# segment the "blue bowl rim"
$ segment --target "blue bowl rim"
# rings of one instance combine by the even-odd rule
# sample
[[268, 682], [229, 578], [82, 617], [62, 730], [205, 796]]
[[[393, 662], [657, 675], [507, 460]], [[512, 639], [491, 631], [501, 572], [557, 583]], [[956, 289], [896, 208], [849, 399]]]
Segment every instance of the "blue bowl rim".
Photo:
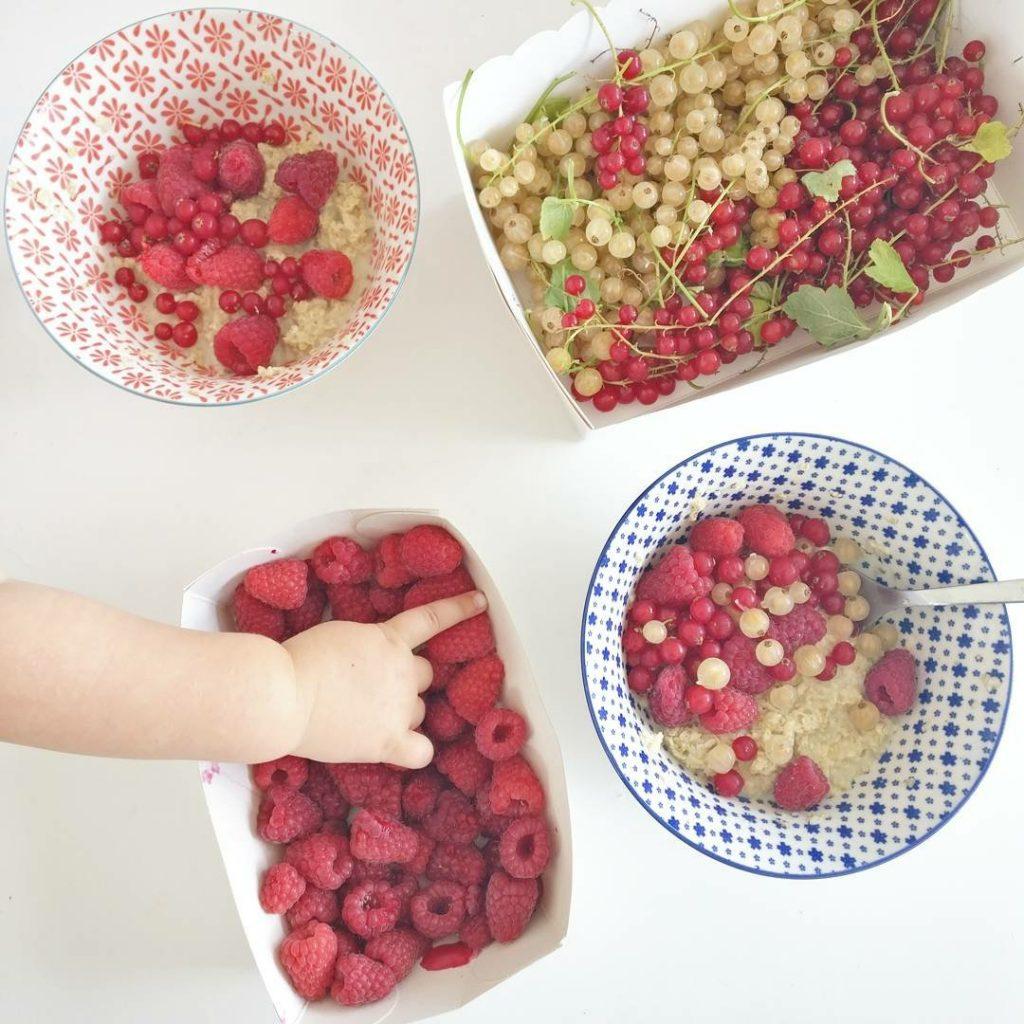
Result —
[[[58, 348], [77, 364], [99, 379], [129, 394], [163, 404], [191, 408], [230, 408], [252, 404], [291, 393], [323, 377], [348, 359], [367, 342], [388, 315], [402, 290], [414, 260], [420, 231], [422, 210], [419, 168], [412, 136], [398, 108], [376, 74], [351, 52], [323, 32], [288, 16], [247, 7], [220, 5], [196, 5], [167, 10], [147, 15], [108, 32], [66, 61], [47, 83], [32, 104], [15, 137], [4, 180], [3, 233], [14, 279], [21, 295], [37, 323]], [[59, 78], [65, 68], [85, 55], [102, 40], [144, 24], [174, 15], [195, 11], [227, 12], [262, 15], [287, 21], [305, 31], [326, 40], [373, 79], [392, 108], [409, 142], [416, 184], [416, 222], [409, 257], [388, 304], [360, 341], [311, 376], [287, 387], [254, 397], [220, 402], [203, 402], [191, 399], [174, 399], [140, 392], [104, 375], [67, 349], [54, 335], [42, 320], [26, 294], [16, 267], [16, 261], [8, 229], [7, 209], [10, 195], [11, 171], [17, 156], [19, 142], [32, 115], [41, 100]]]
[[917, 841], [879, 859], [851, 868], [821, 873], [803, 874], [768, 870], [738, 863], [700, 846], [672, 827], [643, 800], [620, 769], [605, 740], [590, 697], [586, 661], [586, 635], [588, 611], [598, 570], [611, 542], [625, 521], [648, 492], [685, 465], [726, 446], [757, 440], [784, 437], [802, 437], [849, 445], [877, 455], [913, 475], [942, 499], [958, 519], [977, 546], [983, 560], [993, 579], [998, 579], [985, 549], [971, 527], [956, 508], [938, 488], [899, 460], [865, 444], [825, 434], [800, 431], [772, 431], [737, 437], [711, 445], [678, 462], [645, 487], [627, 508], [612, 529], [602, 548], [589, 582], [581, 620], [580, 655], [584, 695], [595, 732], [613, 770], [627, 790], [646, 812], [670, 834], [701, 854], [724, 865], [756, 875], [773, 878], [797, 880], [817, 880], [855, 874], [877, 867], [893, 860], [916, 848], [936, 834], [955, 817], [968, 802], [987, 773], [998, 751], [1008, 716], [1013, 677], [1013, 643], [1012, 630], [1006, 606], [1002, 605], [1002, 616], [1009, 639], [1006, 697], [1002, 719], [990, 756], [974, 783], [951, 813]]

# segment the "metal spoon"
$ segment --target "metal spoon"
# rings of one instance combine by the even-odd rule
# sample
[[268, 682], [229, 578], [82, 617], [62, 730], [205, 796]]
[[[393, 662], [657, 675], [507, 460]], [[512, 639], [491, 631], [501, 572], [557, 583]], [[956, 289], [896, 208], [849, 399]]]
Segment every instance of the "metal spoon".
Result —
[[930, 607], [952, 605], [1002, 604], [1024, 602], [1024, 579], [987, 582], [924, 590], [910, 591], [890, 588], [863, 575], [859, 593], [867, 600], [870, 606], [870, 617], [861, 624], [864, 629], [870, 628], [880, 618], [902, 607]]

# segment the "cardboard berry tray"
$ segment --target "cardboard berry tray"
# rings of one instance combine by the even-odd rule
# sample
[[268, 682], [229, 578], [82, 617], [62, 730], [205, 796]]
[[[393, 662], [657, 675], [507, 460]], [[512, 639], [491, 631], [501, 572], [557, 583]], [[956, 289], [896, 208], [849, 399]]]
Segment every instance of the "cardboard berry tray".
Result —
[[[563, 10], [575, 12], [560, 28], [535, 33], [512, 52], [486, 60], [475, 69], [463, 99], [461, 114], [462, 137], [466, 143], [484, 137], [493, 145], [504, 146], [518, 123], [555, 79], [573, 71], [581, 74], [554, 91], [554, 95], [578, 96], [588, 85], [588, 76], [607, 76], [612, 63], [606, 38], [585, 8], [573, 9], [566, 0], [564, 7], [553, 5], [553, 17]], [[525, 276], [511, 274], [503, 265], [475, 193], [468, 167], [456, 133], [456, 114], [462, 83], [456, 80], [443, 90], [443, 101], [459, 182], [485, 259], [501, 295], [535, 357], [539, 369], [587, 429], [603, 427], [753, 381], [767, 378], [843, 350], [823, 347], [801, 330], [766, 353], [759, 363], [757, 351], [719, 370], [713, 378], [701, 378], [699, 390], [681, 383], [672, 394], [647, 407], [635, 402], [604, 414], [572, 397], [567, 378], [552, 371], [527, 321], [526, 310], [532, 304]], [[996, 0], [959, 0], [948, 51], [955, 54], [967, 39], [981, 38], [986, 43], [986, 90], [1000, 99], [998, 118], [1011, 125], [1018, 119], [1018, 105], [1024, 98], [1024, 62], [1019, 61], [1024, 32], [1024, 5], [1000, 3]], [[688, 22], [702, 18], [719, 25], [730, 12], [726, 0], [613, 0], [597, 11], [618, 47], [631, 47], [684, 26]], [[924, 303], [911, 317], [867, 339], [843, 347], [890, 340], [893, 333], [941, 312], [958, 300], [1018, 270], [1024, 263], [1024, 244], [977, 259], [948, 285], [933, 284]], [[1024, 146], [1019, 145], [999, 166], [986, 194], [993, 204], [1004, 204], [999, 228], [1004, 239], [1018, 239], [1024, 218]]]
[[524, 713], [531, 727], [525, 750], [547, 793], [547, 813], [556, 845], [553, 860], [545, 872], [542, 897], [529, 927], [519, 939], [506, 945], [493, 943], [466, 967], [430, 972], [417, 968], [383, 1001], [355, 1009], [340, 1006], [329, 1000], [309, 1005], [295, 992], [277, 960], [276, 951], [284, 935], [283, 918], [263, 912], [258, 899], [259, 878], [278, 858], [279, 850], [257, 837], [254, 827], [259, 796], [246, 765], [202, 763], [200, 768], [205, 798], [239, 917], [262, 980], [282, 1024], [293, 1024], [297, 1021], [408, 1024], [461, 1006], [558, 948], [566, 935], [571, 894], [572, 866], [570, 821], [562, 757], [559, 744], [510, 615], [492, 579], [469, 541], [453, 524], [435, 512], [408, 510], [356, 510], [326, 514], [300, 523], [275, 535], [266, 545], [237, 553], [209, 569], [184, 590], [180, 625], [209, 632], [233, 629], [228, 608], [229, 597], [248, 568], [273, 558], [290, 555], [305, 557], [320, 540], [340, 533], [370, 542], [421, 523], [441, 524], [463, 543], [466, 567], [487, 597], [498, 649], [506, 665], [505, 704]]

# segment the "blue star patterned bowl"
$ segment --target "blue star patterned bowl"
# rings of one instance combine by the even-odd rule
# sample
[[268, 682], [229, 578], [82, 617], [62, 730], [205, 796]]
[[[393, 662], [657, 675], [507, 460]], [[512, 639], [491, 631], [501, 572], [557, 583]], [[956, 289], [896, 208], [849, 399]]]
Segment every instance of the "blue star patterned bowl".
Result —
[[858, 778], [850, 790], [827, 798], [815, 811], [790, 815], [763, 801], [719, 797], [652, 742], [655, 727], [645, 707], [627, 688], [620, 638], [627, 606], [639, 574], [688, 533], [698, 509], [705, 515], [726, 514], [758, 500], [825, 518], [837, 534], [853, 537], [865, 551], [858, 570], [890, 586], [918, 588], [992, 580], [994, 572], [978, 539], [945, 497], [901, 463], [875, 450], [836, 438], [806, 434], [766, 434], [723, 443], [688, 458], [657, 480], [632, 504], [611, 533], [595, 568], [584, 608], [581, 653], [585, 691], [596, 731], [618, 776], [649, 814], [688, 845], [722, 862], [760, 874], [789, 878], [828, 877], [873, 867], [907, 851], [940, 829], [968, 800], [990, 765], [1003, 730], [1011, 684], [1012, 654], [1008, 620], [1004, 606], [908, 609], [889, 620], [919, 663], [919, 699], [901, 723], [876, 767]]

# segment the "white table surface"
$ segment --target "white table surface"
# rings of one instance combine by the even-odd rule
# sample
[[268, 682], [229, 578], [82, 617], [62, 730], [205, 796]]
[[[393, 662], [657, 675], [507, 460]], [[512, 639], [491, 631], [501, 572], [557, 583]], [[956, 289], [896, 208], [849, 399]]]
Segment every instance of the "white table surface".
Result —
[[[353, 51], [381, 78], [406, 119], [416, 147], [424, 202], [419, 248], [405, 291], [372, 342], [339, 371], [285, 398], [219, 412], [175, 408], [122, 393], [78, 368], [47, 338], [18, 294], [6, 260], [0, 276], [4, 369], [0, 377], [0, 562], [14, 575], [76, 590], [163, 620], [176, 621], [181, 588], [197, 572], [293, 520], [338, 507], [434, 505], [459, 522], [486, 559], [516, 617], [563, 744], [573, 811], [576, 889], [569, 936], [563, 949], [447, 1019], [453, 1022], [636, 1021], [662, 1015], [695, 1020], [1000, 1022], [1020, 1019], [1024, 840], [1024, 701], [1016, 699], [994, 767], [967, 806], [939, 835], [897, 861], [852, 877], [808, 884], [758, 878], [702, 858], [657, 826], [618, 782], [596, 740], [582, 694], [577, 651], [581, 602], [597, 552], [624, 508], [648, 482], [689, 453], [726, 438], [772, 429], [829, 432], [877, 447], [906, 462], [950, 497], [979, 535], [999, 574], [1023, 576], [1020, 275], [899, 336], [802, 370], [584, 438], [540, 374], [483, 267], [456, 184], [439, 101], [440, 88], [468, 67], [568, 15], [558, 2], [292, 0], [265, 6], [321, 30]], [[192, 764], [108, 762], [0, 746], [0, 1011], [6, 1021], [123, 1024], [275, 1020], [237, 923]], [[22, 119], [51, 75], [96, 38], [166, 5], [124, 0], [37, 0], [7, 24], [0, 63], [0, 152], [9, 153]]]

